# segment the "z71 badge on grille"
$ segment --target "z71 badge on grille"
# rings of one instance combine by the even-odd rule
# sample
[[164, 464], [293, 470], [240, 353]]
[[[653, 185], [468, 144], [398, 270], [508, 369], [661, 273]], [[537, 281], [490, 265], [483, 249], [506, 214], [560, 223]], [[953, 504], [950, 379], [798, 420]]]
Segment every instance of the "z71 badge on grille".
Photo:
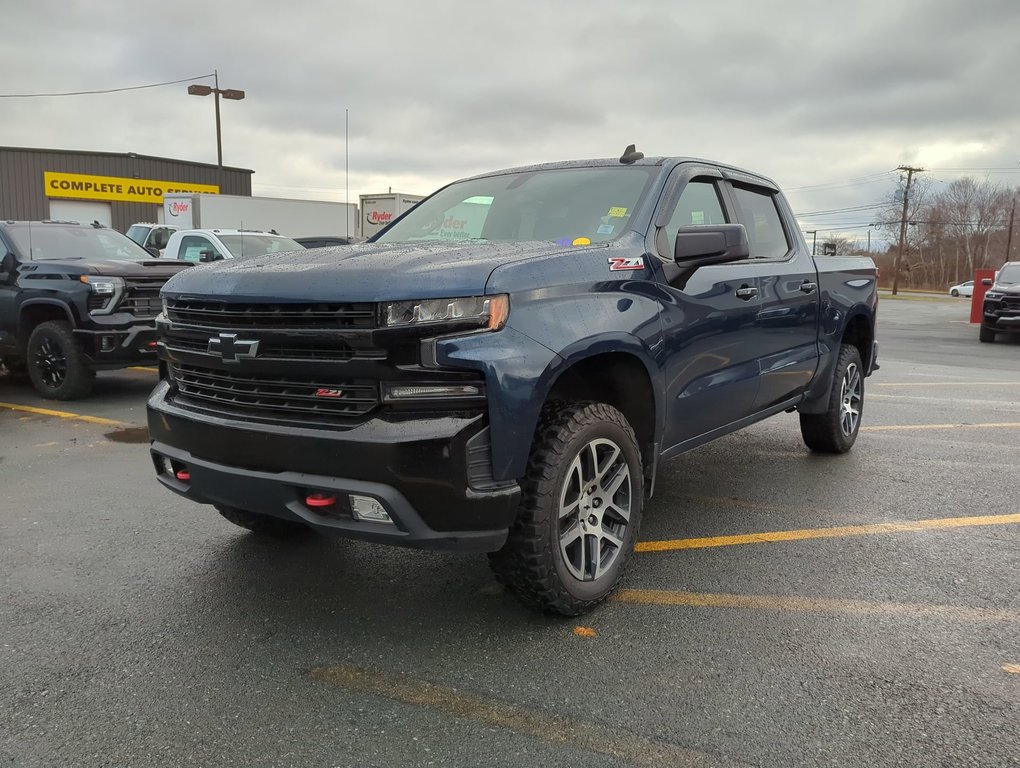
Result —
[[315, 397], [330, 398], [341, 398], [344, 394], [342, 389], [318, 388], [314, 394]]

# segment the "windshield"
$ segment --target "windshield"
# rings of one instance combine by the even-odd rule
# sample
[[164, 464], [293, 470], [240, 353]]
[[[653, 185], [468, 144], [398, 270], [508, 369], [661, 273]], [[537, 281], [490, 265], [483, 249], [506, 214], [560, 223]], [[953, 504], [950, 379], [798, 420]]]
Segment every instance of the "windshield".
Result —
[[225, 234], [218, 235], [219, 239], [234, 257], [247, 256], [258, 256], [280, 252], [304, 250], [302, 246], [294, 240], [288, 238], [254, 233], [246, 234], [231, 235]]
[[373, 241], [386, 243], [424, 241], [481, 241], [514, 242], [546, 240], [566, 245], [603, 242], [619, 236], [625, 229], [639, 202], [659, 169], [653, 166], [562, 169], [516, 173], [453, 183], [420, 204]]
[[1003, 266], [996, 280], [996, 284], [1001, 286], [1012, 285], [1020, 283], [1020, 264]]
[[132, 225], [126, 233], [127, 237], [140, 245], [144, 245], [146, 237], [150, 229], [151, 228], [144, 226]]
[[48, 260], [78, 258], [93, 260], [118, 260], [139, 261], [153, 259], [152, 255], [124, 235], [112, 229], [70, 225], [30, 224], [12, 224], [8, 230], [20, 252], [32, 260]]

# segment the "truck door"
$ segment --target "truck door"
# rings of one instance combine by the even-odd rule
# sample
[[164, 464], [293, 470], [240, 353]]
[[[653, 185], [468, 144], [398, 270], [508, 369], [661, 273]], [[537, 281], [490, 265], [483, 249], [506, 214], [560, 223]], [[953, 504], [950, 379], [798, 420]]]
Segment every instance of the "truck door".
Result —
[[818, 278], [813, 258], [793, 227], [795, 220], [776, 190], [734, 181], [731, 187], [738, 218], [747, 231], [751, 260], [759, 270], [760, 303], [755, 340], [761, 377], [753, 410], [759, 412], [789, 400], [806, 391], [814, 376], [818, 360], [817, 342], [818, 322]]
[[753, 342], [760, 305], [757, 269], [749, 261], [700, 267], [692, 273], [682, 271], [664, 256], [671, 255], [677, 231], [682, 226], [734, 222], [734, 213], [724, 203], [721, 175], [710, 169], [692, 170], [681, 165], [674, 173], [682, 177], [668, 181], [662, 209], [657, 213], [655, 234], [656, 250], [663, 258], [660, 281], [663, 294], [660, 313], [664, 338], [662, 360], [666, 390], [666, 420], [662, 447], [666, 450], [747, 417], [752, 411], [758, 384], [757, 350]]
[[16, 347], [17, 341], [15, 337], [18, 322], [17, 309], [17, 302], [19, 291], [16, 285], [18, 275], [19, 261], [13, 250], [7, 243], [2, 235], [0, 235], [0, 353], [6, 348], [11, 351]]

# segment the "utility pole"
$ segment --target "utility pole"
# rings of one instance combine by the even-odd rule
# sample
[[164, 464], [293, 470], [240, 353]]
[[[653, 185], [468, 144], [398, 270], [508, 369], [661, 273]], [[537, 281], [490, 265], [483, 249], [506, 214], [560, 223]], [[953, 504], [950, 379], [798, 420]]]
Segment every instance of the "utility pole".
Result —
[[907, 175], [906, 183], [904, 192], [898, 250], [894, 260], [893, 271], [893, 276], [892, 295], [897, 295], [900, 266], [903, 254], [905, 243], [909, 194], [912, 182], [913, 174], [924, 170], [925, 169], [908, 166], [899, 166], [897, 170], [906, 171]]
[[1014, 222], [1016, 207], [1016, 196], [1014, 193], [1012, 204], [1007, 240], [1005, 261], [1009, 263], [1011, 255], [1011, 246], [1013, 234]]

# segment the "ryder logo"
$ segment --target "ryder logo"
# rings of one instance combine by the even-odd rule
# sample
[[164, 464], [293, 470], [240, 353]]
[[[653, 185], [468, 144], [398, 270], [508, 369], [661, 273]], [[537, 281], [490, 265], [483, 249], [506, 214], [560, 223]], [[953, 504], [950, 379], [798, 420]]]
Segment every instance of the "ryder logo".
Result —
[[188, 212], [190, 205], [189, 203], [177, 201], [172, 201], [169, 206], [169, 213], [175, 217]]
[[629, 271], [642, 270], [645, 268], [644, 259], [641, 257], [609, 257], [608, 260], [610, 271]]
[[390, 222], [393, 217], [393, 213], [386, 211], [370, 211], [367, 217], [369, 222], [373, 224], [382, 224]]

